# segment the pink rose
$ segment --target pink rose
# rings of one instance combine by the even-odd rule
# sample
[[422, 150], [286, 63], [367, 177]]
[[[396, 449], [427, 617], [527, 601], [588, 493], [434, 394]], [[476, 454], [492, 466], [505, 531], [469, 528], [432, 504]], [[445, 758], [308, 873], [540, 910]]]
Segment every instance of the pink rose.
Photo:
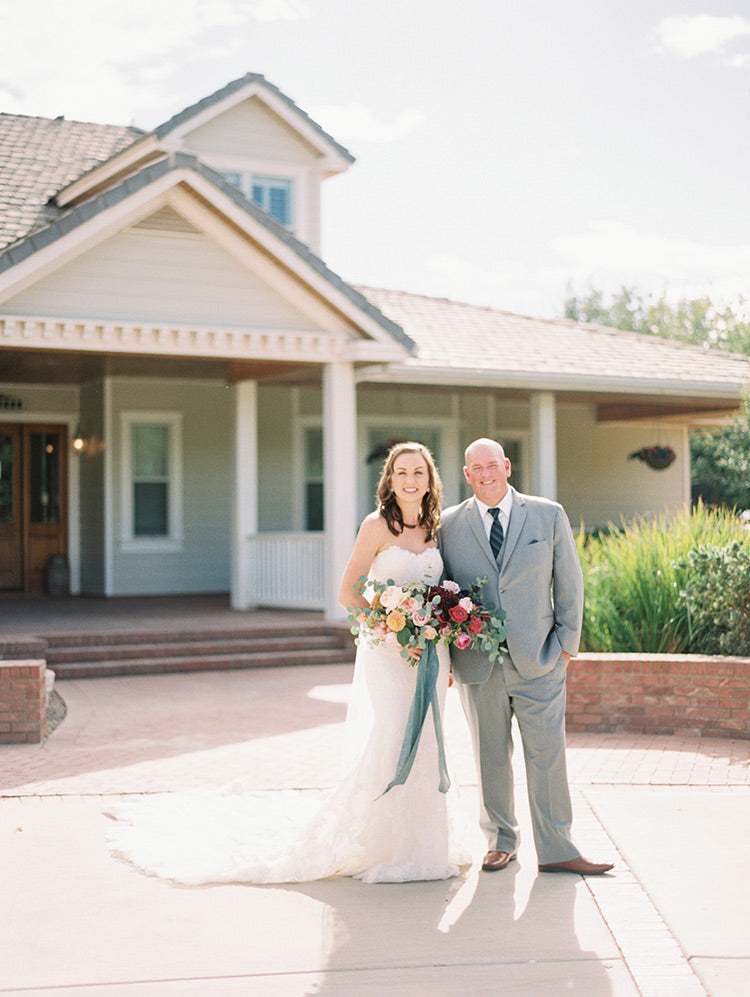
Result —
[[428, 624], [431, 618], [431, 614], [420, 608], [411, 613], [411, 618], [414, 624], [418, 627], [423, 627]]
[[432, 625], [424, 626], [423, 635], [427, 641], [434, 641], [438, 637], [438, 633], [436, 629]]
[[447, 591], [454, 593], [454, 594], [460, 592], [460, 587], [455, 581], [447, 580], [443, 582], [441, 587]]
[[385, 644], [387, 647], [397, 649], [401, 646], [398, 640], [397, 634], [393, 631], [389, 631], [385, 637]]
[[476, 616], [470, 616], [468, 624], [468, 629], [470, 633], [474, 635], [479, 634], [482, 630], [483, 625], [481, 619]]
[[467, 613], [471, 613], [475, 608], [474, 604], [470, 598], [465, 597], [458, 601], [460, 602], [457, 604], [464, 609]]
[[468, 634], [463, 632], [459, 632], [456, 637], [455, 641], [456, 645], [459, 649], [464, 649], [470, 646], [472, 642], [472, 637]]

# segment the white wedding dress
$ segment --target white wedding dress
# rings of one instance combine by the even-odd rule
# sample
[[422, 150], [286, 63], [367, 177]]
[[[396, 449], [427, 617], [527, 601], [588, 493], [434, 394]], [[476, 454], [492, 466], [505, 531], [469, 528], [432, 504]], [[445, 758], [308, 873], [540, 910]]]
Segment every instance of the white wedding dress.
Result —
[[[455, 786], [440, 794], [437, 745], [432, 718], [428, 713], [414, 764], [406, 782], [381, 795], [394, 776], [415, 687], [417, 671], [395, 650], [362, 639], [358, 649], [344, 738], [342, 781], [323, 796], [305, 791], [248, 792], [237, 786], [138, 798], [107, 812], [114, 820], [108, 839], [111, 850], [143, 871], [189, 885], [225, 882], [273, 883], [309, 881], [336, 875], [353, 876], [370, 883], [445, 879], [458, 874], [458, 866], [470, 863], [470, 824], [460, 806]], [[415, 553], [394, 545], [375, 556], [369, 577], [398, 584], [416, 580], [438, 582], [443, 564], [437, 548]], [[437, 690], [442, 713], [448, 684], [449, 657], [445, 646], [438, 649], [440, 666]]]

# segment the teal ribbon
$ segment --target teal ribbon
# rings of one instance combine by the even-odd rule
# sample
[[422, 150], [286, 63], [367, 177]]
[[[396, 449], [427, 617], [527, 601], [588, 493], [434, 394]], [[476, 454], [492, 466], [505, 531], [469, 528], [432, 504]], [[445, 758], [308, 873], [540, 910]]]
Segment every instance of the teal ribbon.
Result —
[[428, 708], [432, 706], [433, 720], [438, 750], [439, 782], [439, 791], [444, 794], [448, 791], [450, 784], [446, 763], [439, 704], [436, 687], [439, 670], [439, 661], [434, 643], [430, 642], [421, 656], [417, 668], [416, 688], [410, 710], [403, 741], [394, 777], [381, 795], [385, 795], [393, 786], [405, 783], [411, 770], [417, 751]]

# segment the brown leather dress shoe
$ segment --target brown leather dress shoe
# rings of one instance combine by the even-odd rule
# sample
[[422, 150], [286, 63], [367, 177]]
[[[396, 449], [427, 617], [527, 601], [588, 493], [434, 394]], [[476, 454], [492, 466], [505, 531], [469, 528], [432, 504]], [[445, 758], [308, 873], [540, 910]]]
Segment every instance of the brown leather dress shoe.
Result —
[[510, 862], [516, 858], [516, 854], [503, 851], [489, 851], [485, 856], [483, 860], [482, 867], [482, 871], [498, 871], [505, 868]]
[[569, 861], [557, 863], [539, 865], [539, 872], [567, 872], [582, 875], [599, 875], [610, 871], [613, 867], [615, 863], [593, 863], [580, 856]]

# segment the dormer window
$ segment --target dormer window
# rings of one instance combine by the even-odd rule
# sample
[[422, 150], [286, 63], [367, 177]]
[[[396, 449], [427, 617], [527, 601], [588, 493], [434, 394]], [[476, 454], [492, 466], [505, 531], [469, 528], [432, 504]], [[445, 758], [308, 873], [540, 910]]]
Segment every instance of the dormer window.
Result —
[[286, 227], [291, 228], [293, 223], [292, 214], [292, 180], [285, 178], [262, 176], [247, 173], [231, 171], [223, 171], [226, 180], [241, 190], [243, 194], [266, 211], [269, 215]]

